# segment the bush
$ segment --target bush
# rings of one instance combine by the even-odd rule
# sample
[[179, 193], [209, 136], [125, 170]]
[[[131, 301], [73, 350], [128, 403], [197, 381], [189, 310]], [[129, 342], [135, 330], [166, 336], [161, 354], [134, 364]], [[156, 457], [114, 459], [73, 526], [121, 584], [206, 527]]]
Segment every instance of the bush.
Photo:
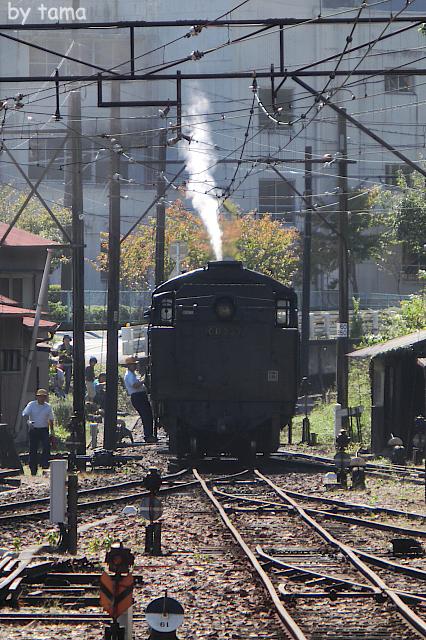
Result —
[[49, 301], [48, 304], [49, 314], [49, 318], [54, 322], [58, 323], [58, 324], [67, 320], [68, 312], [68, 307], [60, 302]]
[[48, 297], [49, 303], [57, 303], [61, 301], [61, 286], [58, 284], [51, 284], [53, 285], [49, 285], [48, 293]]
[[68, 435], [68, 425], [73, 412], [73, 404], [71, 396], [62, 399], [52, 395], [49, 402], [52, 407], [55, 418], [55, 430], [56, 434], [61, 440], [65, 440]]

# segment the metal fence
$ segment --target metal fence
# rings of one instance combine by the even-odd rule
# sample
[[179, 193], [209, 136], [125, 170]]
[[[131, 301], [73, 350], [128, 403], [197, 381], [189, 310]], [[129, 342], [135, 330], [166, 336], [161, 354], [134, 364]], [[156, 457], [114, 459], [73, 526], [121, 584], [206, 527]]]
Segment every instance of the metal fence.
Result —
[[[141, 323], [143, 319], [143, 313], [151, 304], [152, 291], [120, 291], [120, 322]], [[411, 297], [407, 295], [374, 293], [361, 293], [355, 297], [360, 300], [360, 310], [381, 310], [399, 306], [401, 301]], [[86, 290], [85, 295], [86, 321], [100, 323], [106, 322], [107, 291]], [[313, 290], [311, 294], [311, 311], [331, 312], [338, 309], [338, 290]], [[72, 318], [72, 291], [60, 291], [55, 293], [56, 297], [64, 307], [62, 320], [69, 323]], [[301, 301], [301, 293], [300, 289], [297, 293]], [[349, 306], [353, 308], [352, 297]]]

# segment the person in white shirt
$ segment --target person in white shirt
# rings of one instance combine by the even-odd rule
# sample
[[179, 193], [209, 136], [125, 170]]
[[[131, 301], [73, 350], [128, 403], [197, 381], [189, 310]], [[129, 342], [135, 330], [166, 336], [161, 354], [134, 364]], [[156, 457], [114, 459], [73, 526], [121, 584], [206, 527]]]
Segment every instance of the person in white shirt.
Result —
[[49, 430], [53, 437], [54, 434], [54, 416], [52, 408], [47, 402], [48, 392], [44, 389], [39, 389], [36, 393], [36, 400], [29, 402], [23, 411], [22, 416], [27, 417], [29, 426], [29, 467], [33, 476], [37, 475], [38, 463], [38, 451], [40, 444], [42, 449], [41, 456], [41, 466], [44, 470], [49, 468], [50, 446]]
[[152, 410], [144, 383], [142, 381], [136, 373], [137, 365], [138, 360], [134, 357], [127, 357], [125, 361], [125, 366], [127, 367], [127, 371], [124, 377], [124, 384], [133, 406], [139, 414], [143, 425], [145, 442], [156, 442], [157, 440], [153, 434], [153, 417]]

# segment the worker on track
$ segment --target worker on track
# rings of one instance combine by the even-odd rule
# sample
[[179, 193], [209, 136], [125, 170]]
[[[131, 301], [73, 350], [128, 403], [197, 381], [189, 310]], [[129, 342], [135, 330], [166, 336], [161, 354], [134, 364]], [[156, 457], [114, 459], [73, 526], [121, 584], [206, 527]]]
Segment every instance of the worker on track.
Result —
[[145, 442], [156, 442], [157, 440], [153, 434], [153, 417], [152, 410], [144, 383], [136, 373], [138, 360], [135, 357], [131, 356], [126, 358], [125, 363], [127, 370], [124, 379], [124, 383], [132, 404], [138, 413], [141, 419], [143, 425]]
[[22, 413], [23, 416], [28, 418], [29, 430], [29, 465], [32, 475], [35, 476], [39, 465], [38, 455], [38, 451], [40, 444], [42, 449], [41, 456], [41, 466], [44, 470], [49, 468], [50, 446], [49, 429], [52, 436], [54, 436], [54, 416], [52, 408], [47, 402], [48, 392], [44, 389], [39, 389], [36, 393], [36, 399], [28, 403]]

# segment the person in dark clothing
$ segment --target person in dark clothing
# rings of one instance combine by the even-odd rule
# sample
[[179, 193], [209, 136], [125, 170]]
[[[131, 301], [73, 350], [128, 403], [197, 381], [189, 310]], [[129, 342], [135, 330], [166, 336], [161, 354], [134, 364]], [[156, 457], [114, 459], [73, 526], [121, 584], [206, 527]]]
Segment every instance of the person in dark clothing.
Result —
[[145, 440], [147, 442], [156, 442], [157, 440], [153, 434], [153, 416], [151, 407], [145, 386], [141, 379], [136, 375], [137, 359], [133, 357], [127, 357], [125, 361], [125, 366], [127, 367], [127, 371], [124, 377], [124, 383], [132, 404], [140, 416], [143, 425]]
[[85, 381], [87, 394], [87, 398], [89, 402], [93, 402], [96, 394], [95, 386], [94, 384], [96, 376], [95, 371], [95, 366], [97, 363], [97, 357], [91, 357], [89, 361], [89, 365], [85, 369]]
[[71, 339], [69, 335], [63, 335], [63, 341], [58, 347], [59, 363], [63, 365], [63, 369], [65, 376], [65, 393], [68, 394], [70, 387], [72, 375], [73, 357], [73, 348], [71, 344]]
[[105, 409], [105, 399], [106, 393], [105, 389], [106, 383], [106, 373], [100, 373], [97, 379], [94, 383], [95, 391], [94, 403], [98, 405], [101, 409]]

